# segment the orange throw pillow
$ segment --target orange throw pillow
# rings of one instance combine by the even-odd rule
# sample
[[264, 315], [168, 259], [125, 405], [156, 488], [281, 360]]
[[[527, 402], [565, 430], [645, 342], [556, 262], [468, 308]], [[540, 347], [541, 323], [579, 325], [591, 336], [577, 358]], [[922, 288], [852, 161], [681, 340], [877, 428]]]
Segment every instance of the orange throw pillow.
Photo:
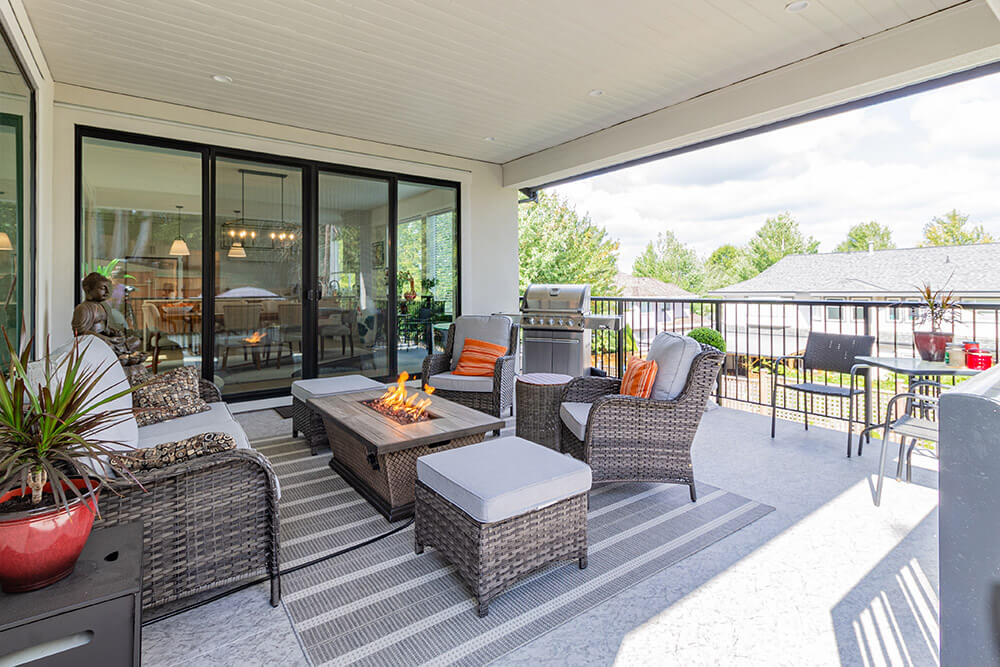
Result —
[[650, 397], [658, 368], [657, 362], [650, 360], [644, 360], [634, 356], [628, 363], [626, 372], [621, 385], [621, 394], [645, 398]]
[[496, 360], [505, 354], [507, 347], [475, 339], [466, 339], [457, 365], [453, 373], [457, 375], [476, 376], [493, 376]]

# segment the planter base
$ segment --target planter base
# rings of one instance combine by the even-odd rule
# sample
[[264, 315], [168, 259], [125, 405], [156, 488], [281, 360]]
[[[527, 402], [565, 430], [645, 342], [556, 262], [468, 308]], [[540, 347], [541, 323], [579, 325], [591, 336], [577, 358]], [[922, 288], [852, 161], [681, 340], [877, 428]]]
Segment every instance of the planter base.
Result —
[[944, 360], [946, 348], [953, 338], [953, 334], [951, 333], [925, 331], [923, 332], [914, 332], [914, 345], [923, 361], [939, 362]]

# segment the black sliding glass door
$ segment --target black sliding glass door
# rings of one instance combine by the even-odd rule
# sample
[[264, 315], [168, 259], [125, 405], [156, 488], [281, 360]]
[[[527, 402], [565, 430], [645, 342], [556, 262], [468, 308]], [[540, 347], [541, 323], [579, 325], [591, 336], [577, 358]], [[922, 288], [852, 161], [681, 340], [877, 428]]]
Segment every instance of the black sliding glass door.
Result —
[[181, 365], [200, 365], [204, 376], [218, 383], [228, 400], [284, 395], [296, 379], [356, 374], [391, 380], [400, 370], [418, 374], [426, 353], [443, 348], [448, 325], [458, 313], [459, 278], [458, 269], [459, 192], [457, 184], [97, 129], [77, 128], [78, 173], [77, 252], [80, 274], [97, 269], [112, 278], [114, 304], [131, 332], [143, 338], [152, 370], [161, 373]]

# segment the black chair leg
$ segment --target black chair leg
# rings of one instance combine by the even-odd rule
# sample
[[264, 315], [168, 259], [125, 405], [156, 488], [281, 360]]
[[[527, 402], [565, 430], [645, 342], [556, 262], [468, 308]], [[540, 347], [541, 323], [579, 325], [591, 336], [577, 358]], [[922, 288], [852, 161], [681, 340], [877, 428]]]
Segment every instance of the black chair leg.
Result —
[[689, 484], [689, 488], [690, 498], [692, 502], [696, 502], [697, 498], [697, 494], [695, 484], [694, 482]]

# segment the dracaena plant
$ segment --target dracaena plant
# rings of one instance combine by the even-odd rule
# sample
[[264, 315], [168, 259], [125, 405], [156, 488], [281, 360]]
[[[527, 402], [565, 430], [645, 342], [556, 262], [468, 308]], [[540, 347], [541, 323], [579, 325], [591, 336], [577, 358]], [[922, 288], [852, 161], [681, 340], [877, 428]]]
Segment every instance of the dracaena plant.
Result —
[[960, 322], [961, 308], [958, 298], [955, 297], [953, 291], [945, 292], [944, 287], [935, 291], [928, 283], [924, 283], [918, 291], [922, 305], [921, 311], [915, 321], [921, 324], [930, 322], [932, 332], [937, 332], [941, 330], [942, 323]]
[[[68, 507], [71, 494], [81, 498], [106, 482], [110, 470], [100, 460], [110, 461], [115, 454], [120, 454], [121, 443], [102, 439], [101, 434], [132, 416], [131, 409], [109, 409], [108, 404], [132, 391], [131, 387], [115, 390], [102, 389], [100, 383], [116, 361], [99, 368], [85, 366], [80, 343], [75, 341], [67, 354], [54, 363], [46, 349], [43, 377], [31, 380], [27, 368], [34, 342], [29, 340], [20, 353], [3, 332], [9, 356], [8, 368], [0, 373], [0, 496], [19, 488], [23, 493], [30, 488], [32, 504], [40, 505], [44, 486], [48, 482], [58, 505]], [[70, 479], [83, 479], [85, 490], [81, 492]]]

